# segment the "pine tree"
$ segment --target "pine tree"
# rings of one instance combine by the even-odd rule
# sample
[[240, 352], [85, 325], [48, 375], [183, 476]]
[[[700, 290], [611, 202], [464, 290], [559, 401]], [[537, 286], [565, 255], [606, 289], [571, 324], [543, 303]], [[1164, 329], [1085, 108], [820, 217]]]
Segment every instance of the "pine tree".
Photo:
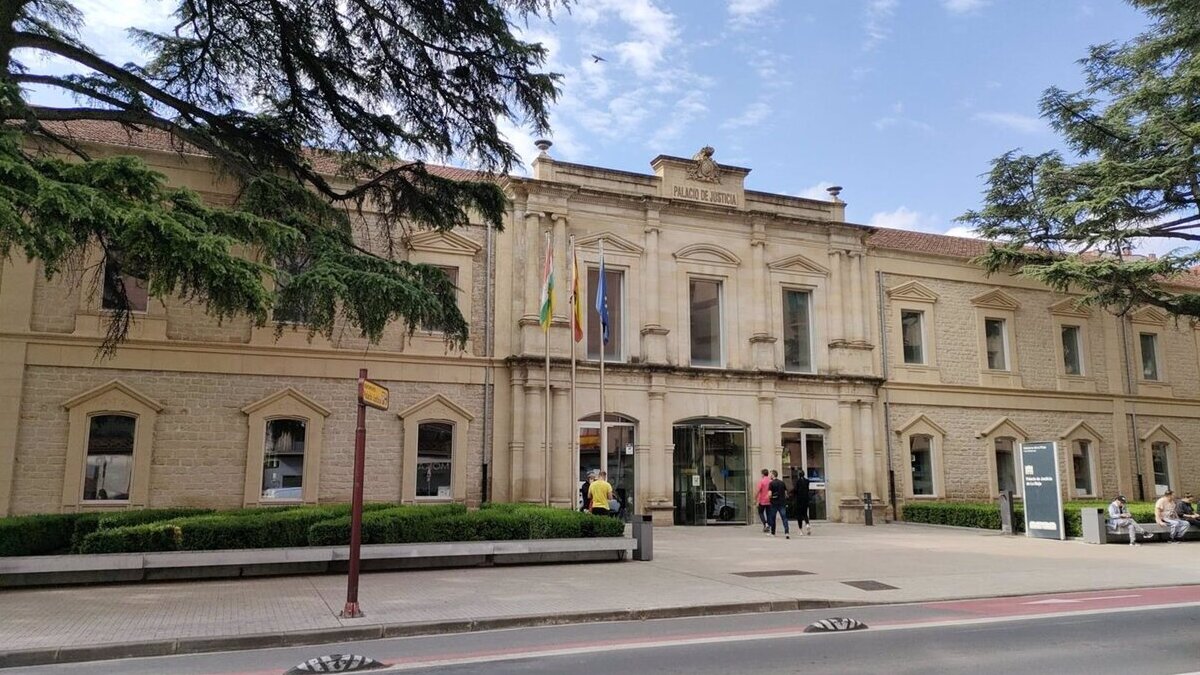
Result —
[[[1128, 0], [1151, 17], [1149, 28], [1129, 41], [1094, 46], [1081, 62], [1087, 87], [1078, 93], [1052, 88], [1045, 91], [1040, 103], [1042, 113], [1076, 156], [1071, 162], [1055, 151], [1031, 156], [1010, 152], [993, 161], [982, 209], [964, 214], [959, 220], [973, 224], [984, 237], [1003, 241], [977, 260], [991, 273], [1015, 269], [1060, 291], [1081, 292], [1085, 303], [1124, 313], [1139, 305], [1154, 305], [1180, 317], [1200, 318], [1200, 293], [1185, 290], [1199, 278], [1193, 270], [1200, 262], [1200, 70], [1200, 13], [1194, 0]], [[1139, 239], [1178, 243], [1170, 254], [1154, 258], [1128, 255]]]
[[[397, 248], [412, 229], [446, 230], [466, 225], [472, 212], [498, 229], [508, 202], [497, 178], [519, 159], [497, 127], [501, 119], [547, 131], [547, 107], [557, 94], [557, 75], [541, 71], [547, 51], [517, 38], [512, 22], [551, 11], [551, 0], [176, 0], [173, 31], [158, 33], [130, 28], [127, 35], [148, 55], [144, 63], [115, 64], [78, 38], [81, 13], [69, 0], [2, 0], [0, 15], [0, 259], [19, 254], [40, 261], [48, 277], [62, 274], [94, 246], [120, 257], [122, 272], [144, 280], [152, 297], [199, 300], [216, 319], [243, 315], [264, 326], [277, 303], [289, 306], [311, 332], [329, 335], [342, 320], [375, 342], [391, 321], [442, 331], [451, 343], [465, 344], [468, 327], [456, 304], [453, 283], [437, 268], [401, 260]], [[194, 191], [173, 187], [136, 157], [92, 157], [70, 136], [71, 123], [98, 119], [135, 131], [154, 130], [211, 156], [220, 172], [240, 186], [236, 204], [221, 208], [203, 203]], [[481, 167], [480, 180], [452, 180], [428, 169], [423, 159], [466, 157]], [[121, 287], [105, 347], [110, 349], [126, 336], [130, 317], [125, 290]], [[36, 89], [70, 93], [78, 105], [58, 107], [36, 103]], [[80, 74], [52, 74], [46, 57], [71, 61]], [[48, 141], [57, 152], [30, 150]]]

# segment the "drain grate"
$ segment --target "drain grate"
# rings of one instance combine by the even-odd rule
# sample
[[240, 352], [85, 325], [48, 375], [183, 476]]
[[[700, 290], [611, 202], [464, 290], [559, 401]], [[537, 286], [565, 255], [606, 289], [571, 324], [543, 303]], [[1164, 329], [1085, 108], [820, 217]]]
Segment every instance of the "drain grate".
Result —
[[844, 581], [840, 583], [866, 591], [896, 590], [897, 587], [873, 580], [862, 580], [860, 581]]
[[801, 570], [770, 570], [766, 571], [757, 571], [734, 573], [734, 575], [752, 578], [764, 577], [793, 576], [810, 575], [815, 573]]

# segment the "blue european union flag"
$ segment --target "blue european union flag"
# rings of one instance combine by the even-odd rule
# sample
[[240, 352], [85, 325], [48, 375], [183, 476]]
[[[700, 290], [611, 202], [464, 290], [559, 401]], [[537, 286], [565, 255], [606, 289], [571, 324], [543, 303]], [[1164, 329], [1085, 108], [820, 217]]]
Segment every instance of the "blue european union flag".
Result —
[[602, 341], [605, 346], [609, 343], [609, 314], [608, 310], [606, 276], [603, 256], [601, 254], [595, 304], [595, 308], [599, 315], [601, 326]]

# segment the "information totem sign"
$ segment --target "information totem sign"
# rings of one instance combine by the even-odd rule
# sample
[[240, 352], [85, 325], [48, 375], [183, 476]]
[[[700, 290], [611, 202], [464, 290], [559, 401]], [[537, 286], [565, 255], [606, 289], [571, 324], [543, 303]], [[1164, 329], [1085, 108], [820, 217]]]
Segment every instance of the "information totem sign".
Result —
[[1032, 442], [1021, 444], [1021, 476], [1022, 480], [1026, 535], [1031, 537], [1064, 540], [1066, 535], [1061, 494], [1057, 444], [1053, 442]]

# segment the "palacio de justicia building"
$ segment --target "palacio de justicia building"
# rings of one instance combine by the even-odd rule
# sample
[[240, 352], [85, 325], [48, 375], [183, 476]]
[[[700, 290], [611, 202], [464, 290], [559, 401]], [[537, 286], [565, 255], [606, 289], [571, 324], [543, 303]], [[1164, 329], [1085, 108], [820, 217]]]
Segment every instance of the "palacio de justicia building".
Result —
[[[761, 468], [810, 478], [815, 519], [861, 521], [864, 493], [872, 494], [879, 518], [917, 500], [990, 500], [1017, 486], [1020, 443], [1057, 441], [1064, 498], [1109, 498], [1117, 492], [1148, 499], [1168, 488], [1200, 491], [1200, 330], [1148, 307], [1117, 318], [1018, 276], [985, 274], [970, 261], [987, 247], [980, 241], [847, 223], [840, 193], [818, 200], [754, 191], [750, 169], [723, 165], [711, 147], [688, 157], [659, 155], [644, 174], [558, 161], [545, 143], [530, 176], [501, 177], [512, 203], [503, 232], [479, 224], [449, 232], [414, 232], [402, 243], [407, 259], [441, 266], [456, 283], [472, 336], [463, 350], [449, 349], [440, 335], [396, 325], [374, 346], [347, 329], [329, 338], [237, 320], [216, 321], [191, 301], [150, 298], [129, 278], [138, 315], [127, 341], [109, 358], [98, 353], [106, 331], [107, 294], [62, 276], [49, 279], [18, 251], [0, 271], [0, 515], [173, 505], [228, 507], [349, 501], [357, 371], [363, 367], [393, 392], [390, 410], [370, 415], [365, 493], [368, 500], [414, 502], [529, 501], [576, 508], [580, 481], [588, 471], [606, 468], [626, 514], [650, 514], [655, 524], [708, 525], [750, 522], [753, 492]], [[209, 159], [158, 134], [83, 122], [71, 132], [93, 155], [132, 154], [214, 204], [230, 204], [235, 188], [214, 172]], [[573, 340], [566, 291], [573, 251], [578, 256], [584, 313], [583, 339]], [[539, 318], [542, 265], [549, 240], [559, 295], [546, 333]], [[605, 346], [594, 310], [602, 249], [610, 336]], [[469, 170], [437, 168], [442, 175], [470, 180]], [[604, 357], [605, 401], [600, 400], [600, 358]], [[109, 264], [97, 250], [88, 265]], [[1179, 282], [1200, 288], [1198, 274]]]

